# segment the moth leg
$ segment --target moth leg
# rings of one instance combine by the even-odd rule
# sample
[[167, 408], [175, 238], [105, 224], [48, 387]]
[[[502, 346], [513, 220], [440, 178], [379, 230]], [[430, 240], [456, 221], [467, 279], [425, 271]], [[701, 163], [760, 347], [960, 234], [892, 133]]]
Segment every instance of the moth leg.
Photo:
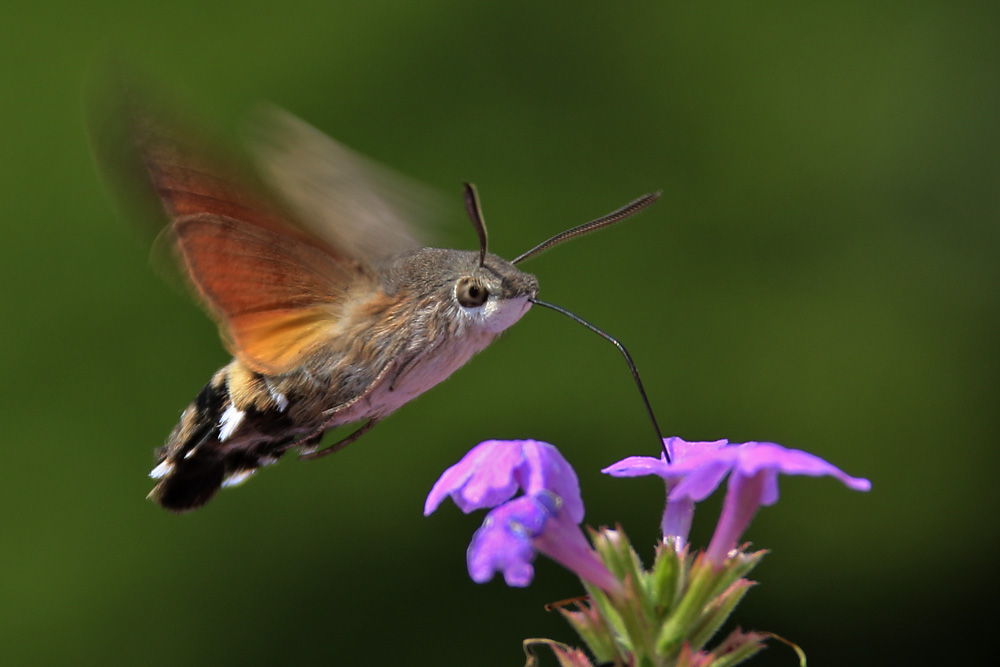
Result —
[[[321, 458], [338, 451], [357, 440], [363, 435], [373, 428], [379, 420], [372, 418], [355, 431], [339, 441], [322, 450], [314, 451], [299, 455], [300, 460], [313, 460]], [[316, 436], [311, 436], [304, 441], [304, 444], [311, 444], [320, 438], [323, 434], [321, 433]]]
[[395, 391], [395, 387], [396, 383], [414, 363], [419, 358], [416, 354], [403, 362], [394, 374], [389, 384], [388, 389], [389, 392]]
[[288, 448], [298, 448], [300, 453], [300, 458], [304, 455], [315, 453], [317, 446], [325, 432], [323, 429], [321, 429], [303, 438], [292, 443]]

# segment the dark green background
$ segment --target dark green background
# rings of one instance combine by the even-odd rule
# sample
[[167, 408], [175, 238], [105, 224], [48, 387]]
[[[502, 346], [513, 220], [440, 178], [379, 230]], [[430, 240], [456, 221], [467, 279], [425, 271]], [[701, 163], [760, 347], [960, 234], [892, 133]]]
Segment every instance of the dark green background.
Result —
[[[534, 312], [466, 368], [334, 458], [306, 465], [289, 459], [191, 515], [173, 516], [144, 500], [153, 453], [197, 390], [226, 358], [208, 318], [149, 269], [146, 250], [116, 214], [92, 164], [83, 121], [84, 82], [113, 55], [134, 60], [214, 122], [231, 127], [259, 99], [284, 106], [337, 138], [447, 194], [452, 224], [442, 243], [474, 248], [460, 200], [461, 179], [478, 183], [496, 253], [510, 257], [551, 234], [604, 213], [646, 191], [663, 189], [662, 201], [630, 223], [558, 249], [525, 266], [540, 278], [543, 296], [603, 325], [630, 346], [666, 432], [692, 439], [772, 440], [811, 451], [874, 483], [871, 494], [851, 493], [830, 480], [785, 479], [780, 504], [759, 514], [747, 537], [771, 551], [736, 619], [743, 627], [774, 631], [804, 646], [814, 665], [973, 664], [991, 620], [977, 608], [995, 600], [998, 355], [998, 214], [1000, 210], [1000, 14], [995, 3], [620, 2], [615, 4], [427, 2], [137, 2], [35, 3], [7, 0], [0, 9], [0, 274], [3, 290], [0, 340], [0, 662], [6, 664], [389, 664], [520, 665], [522, 637], [574, 637], [542, 604], [581, 592], [574, 579], [543, 558], [528, 590], [471, 583], [464, 569], [464, 548], [481, 517], [464, 517], [451, 506], [425, 520], [422, 501], [438, 474], [478, 441], [494, 437], [535, 437], [557, 444], [579, 471], [591, 525], [620, 522], [649, 558], [663, 499], [659, 481], [606, 479], [598, 469], [629, 454], [655, 453], [650, 430], [624, 364], [611, 346], [554, 313]], [[710, 502], [695, 517], [694, 541], [705, 545], [719, 506]], [[753, 664], [795, 665], [793, 653], [777, 645]]]

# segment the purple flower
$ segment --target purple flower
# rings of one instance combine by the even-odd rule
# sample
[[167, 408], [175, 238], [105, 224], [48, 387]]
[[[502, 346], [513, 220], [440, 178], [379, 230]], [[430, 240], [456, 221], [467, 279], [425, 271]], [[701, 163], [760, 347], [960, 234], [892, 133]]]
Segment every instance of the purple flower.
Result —
[[712, 442], [686, 442], [678, 438], [668, 438], [665, 443], [672, 453], [673, 463], [667, 463], [664, 457], [630, 457], [608, 467], [603, 472], [620, 477], [630, 477], [654, 474], [663, 478], [667, 486], [667, 504], [663, 520], [664, 537], [680, 547], [686, 539], [694, 503], [706, 498], [716, 489], [726, 475], [730, 475], [727, 492], [719, 522], [705, 555], [712, 562], [721, 563], [736, 545], [759, 507], [774, 504], [778, 499], [778, 475], [782, 473], [815, 476], [832, 475], [853, 490], [866, 491], [872, 487], [868, 480], [852, 477], [820, 458], [803, 451], [788, 449], [774, 443], [762, 442], [731, 444], [724, 440]]
[[676, 549], [680, 550], [686, 543], [694, 513], [694, 502], [703, 498], [693, 499], [687, 495], [675, 498], [671, 497], [671, 492], [686, 474], [680, 464], [709, 454], [728, 445], [728, 440], [722, 440], [707, 442], [687, 442], [678, 437], [664, 438], [665, 447], [670, 453], [673, 464], [667, 462], [665, 456], [662, 452], [659, 459], [645, 456], [631, 456], [606, 468], [602, 472], [618, 477], [633, 477], [653, 474], [662, 477], [666, 483], [667, 501], [661, 524], [662, 533], [666, 541], [673, 543]]
[[457, 463], [446, 470], [435, 484], [425, 502], [424, 515], [430, 515], [448, 495], [464, 513], [496, 506], [513, 497], [520, 487], [528, 496], [548, 489], [561, 499], [563, 507], [578, 524], [583, 519], [584, 509], [576, 474], [569, 463], [553, 445], [535, 440], [489, 440], [481, 443], [472, 449]]
[[[579, 527], [585, 513], [575, 471], [553, 445], [533, 440], [515, 441], [492, 441], [480, 443], [446, 471], [435, 484], [426, 500], [424, 514], [429, 515], [449, 496], [464, 513], [493, 506], [473, 538], [466, 555], [470, 577], [479, 584], [490, 580], [495, 572], [503, 572], [506, 583], [511, 586], [526, 586], [531, 582], [534, 572], [532, 563], [537, 552], [542, 552], [593, 584], [609, 592], [620, 592], [621, 585], [601, 562]], [[519, 489], [525, 493], [512, 500]]]

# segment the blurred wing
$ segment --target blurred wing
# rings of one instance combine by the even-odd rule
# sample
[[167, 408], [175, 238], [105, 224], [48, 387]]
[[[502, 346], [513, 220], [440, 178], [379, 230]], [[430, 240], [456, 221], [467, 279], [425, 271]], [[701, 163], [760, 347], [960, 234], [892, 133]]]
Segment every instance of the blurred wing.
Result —
[[173, 225], [177, 250], [194, 285], [220, 323], [223, 337], [231, 351], [252, 370], [268, 374], [281, 374], [301, 365], [307, 355], [335, 335], [347, 289], [370, 278], [364, 266], [346, 261], [339, 261], [325, 250], [288, 235], [228, 217], [210, 214], [196, 214], [178, 219]]
[[348, 290], [371, 286], [375, 274], [370, 265], [338, 247], [331, 246], [296, 224], [249, 174], [220, 160], [212, 160], [205, 146], [145, 115], [133, 112], [131, 120], [137, 155], [170, 221], [159, 240], [170, 244], [181, 267], [217, 321], [229, 349], [248, 367], [260, 373], [279, 374], [297, 368], [311, 351], [335, 334]]
[[382, 259], [425, 244], [422, 238], [430, 221], [439, 219], [441, 207], [437, 196], [429, 189], [368, 159], [335, 141], [296, 117], [275, 107], [266, 107], [256, 114], [250, 126], [251, 149], [268, 182], [311, 230], [332, 245], [371, 264], [376, 264]]

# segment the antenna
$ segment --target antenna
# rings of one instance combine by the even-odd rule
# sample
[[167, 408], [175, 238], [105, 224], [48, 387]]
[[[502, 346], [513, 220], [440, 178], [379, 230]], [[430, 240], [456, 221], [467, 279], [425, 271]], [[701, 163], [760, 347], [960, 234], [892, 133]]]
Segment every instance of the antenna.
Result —
[[479, 237], [480, 249], [480, 267], [484, 266], [487, 249], [487, 232], [478, 195], [475, 187], [472, 183], [464, 182], [464, 196], [467, 212]]
[[[612, 212], [602, 217], [570, 229], [554, 236], [515, 258], [511, 263], [516, 265], [520, 262], [535, 256], [553, 247], [573, 238], [578, 237], [614, 224], [641, 211], [656, 201], [662, 193], [656, 192], [647, 194]], [[468, 188], [466, 194], [468, 207]]]
[[671, 457], [645, 391], [636, 367], [630, 355], [622, 343], [594, 325], [565, 309], [550, 303], [531, 298], [528, 300], [534, 304], [548, 308], [563, 314], [586, 327], [617, 347], [625, 358], [640, 394], [645, 407], [658, 438], [658, 445], [663, 451], [668, 463], [671, 462]]

